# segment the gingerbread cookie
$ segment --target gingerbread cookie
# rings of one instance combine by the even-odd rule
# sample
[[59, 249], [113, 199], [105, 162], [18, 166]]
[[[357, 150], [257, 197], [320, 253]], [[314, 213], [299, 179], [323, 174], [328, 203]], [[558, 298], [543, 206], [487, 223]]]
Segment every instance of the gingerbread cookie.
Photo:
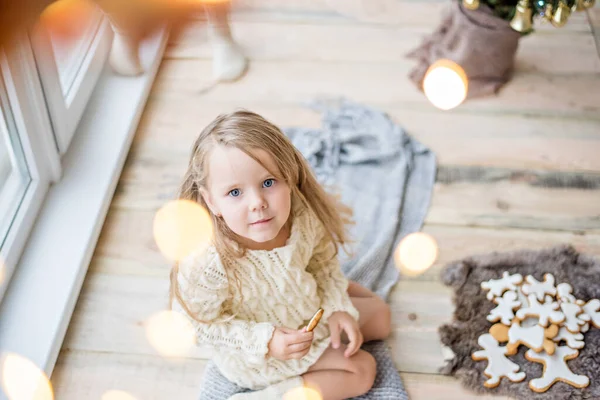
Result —
[[[600, 329], [600, 300], [596, 299], [592, 299], [586, 303], [581, 300], [577, 300], [577, 304], [582, 307], [584, 313], [590, 317], [590, 323], [595, 327]], [[582, 328], [582, 332], [588, 331], [586, 330], [584, 331]], [[589, 323], [587, 328], [589, 329]]]
[[556, 288], [557, 294], [557, 298], [562, 302], [576, 303], [576, 299], [572, 294], [573, 289], [571, 285], [567, 283], [560, 283]]
[[523, 293], [529, 296], [529, 295], [534, 294], [536, 298], [541, 302], [545, 297], [547, 295], [555, 296], [557, 292], [554, 285], [555, 281], [554, 275], [548, 273], [544, 275], [544, 281], [542, 282], [537, 281], [534, 277], [530, 275], [526, 277], [526, 283], [523, 283], [522, 288]]
[[539, 301], [534, 293], [528, 295], [529, 306], [521, 309], [517, 311], [517, 317], [522, 320], [529, 316], [533, 316], [539, 319], [539, 325], [546, 328], [550, 322], [558, 324], [565, 320], [564, 314], [559, 310], [558, 312], [559, 304], [554, 301], [552, 297], [547, 296], [544, 303], [537, 302]]
[[549, 354], [553, 354], [555, 349], [555, 344], [551, 339], [555, 337], [558, 333], [558, 326], [552, 325], [545, 329], [538, 324], [527, 327], [522, 327], [519, 319], [514, 319], [510, 327], [502, 324], [496, 324], [491, 327], [489, 332], [494, 338], [500, 342], [508, 342], [506, 346], [509, 355], [513, 355], [517, 353], [519, 345], [524, 345], [538, 353], [544, 350]]
[[581, 305], [574, 303], [566, 302], [562, 302], [560, 305], [562, 311], [565, 317], [565, 320], [562, 325], [567, 328], [570, 332], [575, 333], [579, 333], [583, 325], [590, 321], [590, 316], [584, 313]]
[[590, 326], [590, 323], [588, 322], [582, 326], [580, 331], [581, 333], [585, 333], [589, 330]]
[[557, 294], [557, 290], [555, 286], [555, 277], [551, 274], [548, 273], [544, 275], [544, 281], [540, 281], [536, 280], [533, 276], [529, 275], [526, 277], [521, 289], [529, 298], [529, 295], [534, 294], [539, 301], [542, 301], [547, 295], [554, 296]]
[[542, 378], [532, 379], [529, 383], [530, 388], [537, 392], [546, 392], [556, 381], [561, 381], [575, 387], [582, 388], [588, 386], [590, 382], [588, 376], [574, 374], [567, 365], [566, 361], [577, 357], [579, 353], [578, 350], [572, 349], [567, 346], [558, 346], [554, 354], [550, 355], [543, 353], [539, 353], [529, 350], [524, 355], [529, 361], [541, 363], [545, 366]]
[[517, 294], [517, 299], [521, 304], [521, 308], [524, 308], [529, 306], [529, 302], [526, 295], [522, 292], [522, 287], [519, 287], [516, 292]]
[[475, 351], [472, 355], [472, 359], [476, 361], [488, 360], [488, 364], [483, 373], [489, 378], [483, 385], [491, 389], [498, 386], [502, 377], [506, 377], [513, 382], [520, 382], [524, 380], [526, 376], [524, 372], [519, 372], [520, 366], [513, 362], [506, 357], [507, 353], [506, 347], [499, 346], [498, 342], [491, 334], [483, 334], [478, 338], [478, 343], [484, 350]]
[[565, 326], [561, 327], [560, 328], [557, 336], [552, 339], [558, 344], [561, 340], [565, 342], [570, 348], [575, 349], [579, 349], [583, 348], [585, 344], [584, 339], [584, 335], [581, 333], [574, 333], [570, 332]]
[[495, 322], [499, 320], [506, 325], [510, 325], [512, 320], [515, 316], [513, 310], [521, 306], [521, 303], [517, 299], [517, 294], [512, 291], [506, 291], [502, 297], [496, 297], [494, 301], [497, 305], [497, 307], [493, 309], [487, 317], [487, 320], [491, 322]]
[[487, 294], [487, 299], [492, 301], [494, 297], [501, 297], [506, 290], [517, 290], [517, 285], [521, 284], [523, 280], [522, 275], [518, 274], [510, 275], [508, 271], [504, 271], [502, 278], [498, 279], [494, 279], [481, 283], [481, 288], [485, 290], [490, 290]]

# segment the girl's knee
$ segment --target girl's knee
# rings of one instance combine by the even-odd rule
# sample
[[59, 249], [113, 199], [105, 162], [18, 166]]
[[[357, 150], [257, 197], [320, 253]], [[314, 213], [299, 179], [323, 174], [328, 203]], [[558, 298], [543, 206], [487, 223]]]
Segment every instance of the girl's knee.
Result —
[[374, 312], [368, 322], [372, 336], [369, 337], [369, 340], [382, 340], [387, 338], [391, 333], [392, 328], [391, 319], [391, 310], [388, 304], [383, 301], [384, 300], [379, 300]]
[[369, 391], [372, 387], [374, 383], [376, 375], [376, 362], [374, 357], [369, 353], [361, 349], [356, 355], [356, 373], [359, 384], [360, 390], [360, 394], [363, 394]]
[[380, 328], [381, 333], [383, 337], [381, 338], [387, 338], [391, 333], [392, 328], [391, 325], [391, 310], [388, 304], [384, 303], [380, 309], [378, 315], [378, 321]]

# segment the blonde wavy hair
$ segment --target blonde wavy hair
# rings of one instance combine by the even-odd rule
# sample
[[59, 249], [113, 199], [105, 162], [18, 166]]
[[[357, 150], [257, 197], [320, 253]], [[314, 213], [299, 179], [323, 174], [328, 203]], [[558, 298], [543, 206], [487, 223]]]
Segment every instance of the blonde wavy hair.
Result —
[[[341, 247], [349, 254], [347, 246], [349, 242], [345, 225], [351, 222], [352, 210], [340, 201], [340, 196], [328, 193], [318, 182], [306, 160], [279, 128], [258, 114], [245, 110], [239, 110], [234, 112], [220, 115], [204, 128], [194, 143], [188, 167], [179, 191], [179, 198], [197, 202], [210, 213], [214, 229], [213, 240], [217, 252], [224, 260], [224, 256], [243, 257], [247, 249], [236, 240], [237, 236], [226, 224], [222, 218], [213, 214], [201, 194], [201, 189], [208, 191], [207, 187], [209, 174], [208, 161], [212, 150], [216, 145], [234, 147], [244, 152], [262, 165], [265, 169], [269, 170], [251, 150], [258, 149], [266, 151], [272, 158], [279, 171], [268, 171], [279, 179], [287, 183], [291, 190], [292, 204], [301, 204], [311, 209], [323, 225], [327, 234], [336, 247], [335, 257]], [[170, 305], [175, 297], [188, 315], [195, 320], [202, 322], [189, 309], [182, 298], [177, 279], [179, 267], [177, 263], [172, 266], [170, 277], [170, 291], [169, 295]], [[230, 297], [233, 297], [232, 282], [240, 289], [241, 284], [239, 277], [224, 265], [227, 273]], [[235, 315], [233, 303], [229, 303], [224, 312], [230, 315]], [[292, 224], [293, 214], [287, 224]]]

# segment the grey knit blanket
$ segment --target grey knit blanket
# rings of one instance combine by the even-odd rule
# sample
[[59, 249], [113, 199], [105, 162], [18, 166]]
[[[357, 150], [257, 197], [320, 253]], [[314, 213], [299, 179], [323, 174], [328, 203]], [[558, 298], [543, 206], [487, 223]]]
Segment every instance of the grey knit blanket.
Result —
[[[345, 203], [353, 209], [355, 224], [350, 227], [351, 238], [355, 241], [353, 256], [345, 258], [340, 252], [341, 269], [347, 277], [370, 289], [386, 300], [399, 275], [393, 261], [393, 250], [405, 235], [420, 230], [428, 209], [435, 177], [436, 163], [434, 154], [427, 148], [412, 138], [381, 111], [343, 99], [334, 101], [320, 101], [311, 103], [310, 107], [322, 113], [322, 129], [292, 128], [283, 130], [310, 163], [320, 182], [328, 187], [334, 185]], [[373, 388], [367, 393], [357, 398], [363, 400], [402, 400], [408, 398], [387, 343], [382, 340], [363, 344], [362, 348], [371, 353], [377, 361], [377, 375]], [[213, 362], [207, 365], [201, 385], [200, 400], [222, 400], [245, 390], [230, 382], [220, 374]]]

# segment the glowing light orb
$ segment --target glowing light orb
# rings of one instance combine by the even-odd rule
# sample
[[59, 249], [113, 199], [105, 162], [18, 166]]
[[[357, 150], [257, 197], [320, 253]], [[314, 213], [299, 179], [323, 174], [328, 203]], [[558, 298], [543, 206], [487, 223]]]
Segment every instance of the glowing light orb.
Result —
[[0, 357], [0, 366], [1, 382], [3, 390], [9, 400], [54, 400], [53, 390], [50, 382], [44, 373], [31, 361], [15, 353], [7, 353]]
[[164, 256], [174, 261], [178, 261], [184, 258], [193, 251], [209, 244], [212, 238], [213, 232], [212, 220], [208, 212], [198, 203], [188, 200], [176, 200], [168, 203], [157, 212], [154, 219], [153, 231], [155, 240], [159, 249]]
[[422, 232], [418, 232], [406, 236], [398, 245], [394, 253], [394, 259], [396, 266], [404, 275], [415, 276], [424, 272], [434, 264], [438, 254], [438, 247], [436, 241], [428, 234]]
[[308, 387], [298, 387], [290, 390], [284, 395], [283, 400], [322, 400], [321, 394], [316, 390], [312, 388]]
[[109, 390], [102, 395], [101, 400], [137, 400], [135, 397], [128, 393], [124, 391], [118, 390]]
[[188, 354], [195, 344], [195, 330], [187, 318], [178, 312], [170, 311], [161, 311], [148, 319], [146, 327], [146, 337], [153, 348], [161, 355], [165, 357], [182, 357]]
[[468, 80], [466, 74], [461, 66], [449, 60], [439, 60], [430, 66], [425, 76], [423, 83], [423, 90], [427, 98], [434, 106], [443, 110], [448, 110], [456, 107], [462, 103], [466, 97], [468, 89]]
[[45, 8], [40, 17], [41, 24], [51, 33], [54, 40], [63, 41], [68, 41], [73, 39], [82, 37], [89, 28], [89, 25], [93, 19], [95, 14], [98, 14], [100, 11], [96, 4], [89, 0], [60, 0], [54, 2]]

